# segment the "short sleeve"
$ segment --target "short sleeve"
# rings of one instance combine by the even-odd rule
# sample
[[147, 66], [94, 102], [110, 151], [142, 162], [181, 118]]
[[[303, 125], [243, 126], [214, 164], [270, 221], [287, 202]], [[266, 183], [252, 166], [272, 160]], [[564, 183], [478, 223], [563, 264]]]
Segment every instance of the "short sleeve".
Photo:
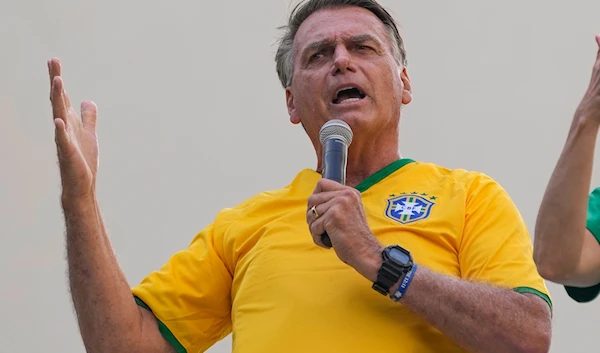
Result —
[[588, 204], [587, 216], [586, 225], [588, 230], [593, 234], [596, 239], [600, 242], [600, 187], [593, 190], [589, 197]]
[[176, 348], [177, 352], [195, 352], [204, 351], [231, 332], [231, 289], [232, 277], [219, 252], [222, 247], [215, 234], [214, 225], [210, 225], [197, 234], [188, 248], [176, 253], [157, 271], [151, 273], [132, 289], [135, 300], [141, 306], [152, 311], [159, 322], [159, 328], [164, 337]]
[[[589, 196], [588, 204], [586, 226], [592, 235], [600, 242], [600, 188], [595, 188]], [[595, 299], [600, 293], [600, 283], [590, 287], [580, 287], [564, 286], [567, 293], [572, 299], [580, 303], [589, 302]]]
[[476, 282], [482, 282], [505, 288], [509, 288], [518, 292], [536, 294], [546, 301], [552, 310], [552, 303], [544, 280], [539, 274], [533, 258], [533, 248], [531, 238], [526, 225], [518, 209], [505, 190], [494, 180], [484, 175], [478, 175], [470, 184], [467, 191], [465, 222], [462, 239], [459, 250], [459, 259], [462, 278]]

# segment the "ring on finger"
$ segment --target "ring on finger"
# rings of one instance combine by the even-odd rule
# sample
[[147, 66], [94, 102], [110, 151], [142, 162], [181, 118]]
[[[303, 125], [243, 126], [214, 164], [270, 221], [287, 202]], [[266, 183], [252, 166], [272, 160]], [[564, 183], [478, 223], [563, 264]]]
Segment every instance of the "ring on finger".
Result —
[[316, 209], [316, 205], [314, 206], [312, 206], [311, 211], [313, 215], [316, 218], [314, 219], [318, 219], [320, 216]]

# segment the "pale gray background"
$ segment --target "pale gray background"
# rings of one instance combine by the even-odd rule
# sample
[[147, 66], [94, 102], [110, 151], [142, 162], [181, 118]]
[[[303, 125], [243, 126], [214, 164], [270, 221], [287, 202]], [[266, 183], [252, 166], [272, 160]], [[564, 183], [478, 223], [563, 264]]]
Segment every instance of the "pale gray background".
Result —
[[[55, 55], [63, 61], [66, 86], [74, 103], [93, 98], [99, 106], [100, 170], [98, 178], [98, 196], [119, 261], [132, 285], [165, 262], [174, 252], [186, 246], [192, 238], [222, 207], [231, 206], [260, 191], [282, 187], [302, 168], [314, 166], [314, 153], [301, 127], [290, 124], [274, 67], [275, 41], [291, 7], [289, 0], [152, 2], [142, 1], [2, 1], [0, 11], [0, 120], [0, 233], [2, 241], [0, 248], [0, 347], [2, 352], [84, 352], [66, 286], [63, 223], [59, 202], [59, 183], [48, 94], [47, 59]], [[552, 5], [547, 1], [387, 1], [383, 2], [398, 19], [407, 45], [414, 100], [406, 109], [402, 124], [401, 149], [405, 157], [489, 173], [509, 191], [532, 231], [537, 209], [548, 179], [561, 150], [574, 111], [588, 83], [596, 50], [594, 34], [600, 31], [600, 2], [592, 0]], [[597, 333], [600, 326], [600, 300], [583, 306], [570, 300], [560, 286], [549, 284], [555, 306], [553, 352], [597, 352]], [[231, 346], [230, 337], [212, 348], [210, 352], [228, 352]]]

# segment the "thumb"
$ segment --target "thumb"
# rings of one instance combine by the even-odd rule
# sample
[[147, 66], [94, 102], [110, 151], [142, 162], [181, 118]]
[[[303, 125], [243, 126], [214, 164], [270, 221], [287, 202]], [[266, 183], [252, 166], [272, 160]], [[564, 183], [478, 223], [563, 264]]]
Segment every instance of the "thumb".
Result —
[[83, 101], [81, 104], [81, 115], [83, 127], [87, 130], [95, 131], [96, 127], [97, 113], [97, 108], [96, 104], [92, 101]]

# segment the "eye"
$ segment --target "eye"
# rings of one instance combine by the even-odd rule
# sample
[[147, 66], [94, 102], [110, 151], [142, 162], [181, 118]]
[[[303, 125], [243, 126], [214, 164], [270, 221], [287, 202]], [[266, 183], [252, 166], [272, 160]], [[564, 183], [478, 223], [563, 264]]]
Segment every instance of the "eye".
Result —
[[319, 52], [314, 54], [309, 57], [309, 62], [313, 61], [322, 57], [323, 55], [323, 54]]
[[364, 45], [359, 45], [356, 47], [360, 50], [371, 50], [372, 48], [368, 46]]

